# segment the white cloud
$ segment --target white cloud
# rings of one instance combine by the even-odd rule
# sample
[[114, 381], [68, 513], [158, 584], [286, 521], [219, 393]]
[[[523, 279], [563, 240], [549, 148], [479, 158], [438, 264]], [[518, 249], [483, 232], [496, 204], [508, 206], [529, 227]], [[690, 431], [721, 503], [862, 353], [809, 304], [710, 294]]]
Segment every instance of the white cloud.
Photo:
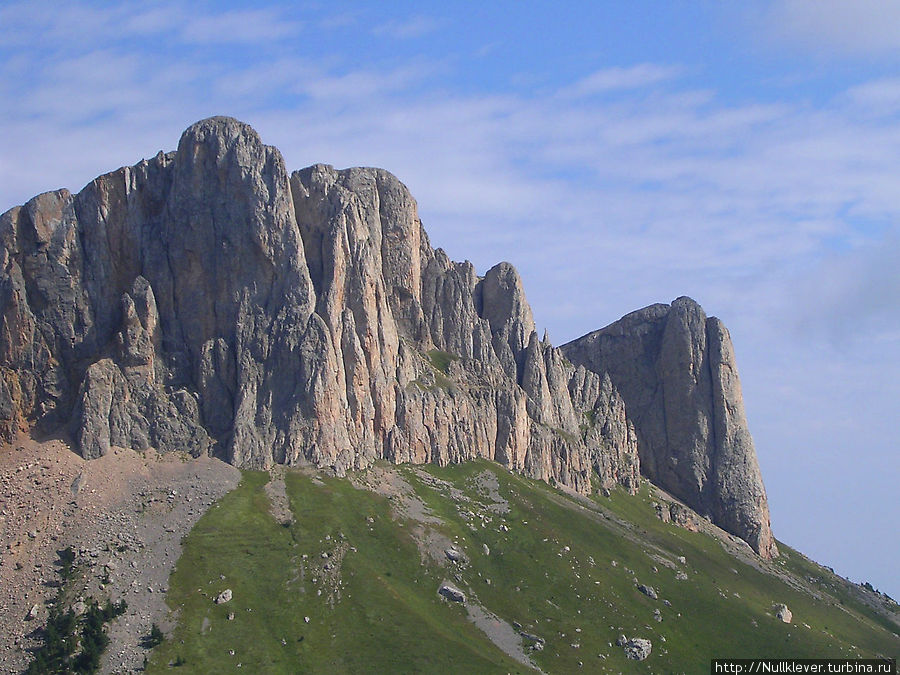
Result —
[[763, 24], [766, 32], [803, 47], [824, 53], [838, 53], [858, 55], [879, 55], [900, 53], [900, 3], [893, 0], [776, 0], [769, 9]]
[[402, 20], [393, 20], [382, 23], [373, 28], [373, 34], [397, 39], [410, 39], [422, 37], [433, 32], [439, 28], [441, 24], [438, 20], [432, 17], [419, 15]]
[[208, 44], [239, 43], [249, 43], [264, 44], [295, 36], [301, 31], [303, 23], [284, 12], [268, 9], [263, 10], [233, 10], [218, 14], [190, 16], [180, 31], [184, 41]]
[[862, 111], [871, 115], [890, 115], [900, 112], [900, 78], [883, 78], [850, 88], [847, 93], [853, 104], [859, 107]]
[[625, 67], [615, 67], [599, 70], [581, 79], [572, 85], [561, 90], [560, 95], [570, 97], [583, 97], [608, 93], [613, 91], [638, 89], [676, 78], [682, 73], [682, 68], [655, 64], [640, 64], [635, 66]]

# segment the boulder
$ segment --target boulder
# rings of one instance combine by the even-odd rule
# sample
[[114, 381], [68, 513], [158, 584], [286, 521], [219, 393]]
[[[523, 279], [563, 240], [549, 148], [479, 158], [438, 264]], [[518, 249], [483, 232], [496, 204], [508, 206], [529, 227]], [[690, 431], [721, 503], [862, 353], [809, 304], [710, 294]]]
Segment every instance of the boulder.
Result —
[[448, 559], [453, 562], [459, 562], [464, 560], [464, 556], [461, 552], [454, 548], [450, 548], [445, 550], [445, 554]]
[[631, 638], [624, 646], [625, 655], [628, 659], [642, 661], [650, 656], [652, 648], [651, 640], [642, 638]]
[[438, 593], [449, 601], [464, 603], [466, 602], [466, 597], [464, 593], [454, 586], [446, 582], [444, 582], [439, 588]]
[[222, 604], [227, 603], [232, 600], [233, 594], [231, 589], [225, 589], [215, 597], [214, 602], [217, 604]]
[[643, 584], [637, 584], [637, 589], [642, 593], [650, 598], [655, 600], [658, 599], [658, 594], [652, 586], [648, 586]]
[[773, 608], [773, 610], [777, 619], [789, 624], [792, 622], [792, 613], [789, 609], [786, 604], [776, 604]]

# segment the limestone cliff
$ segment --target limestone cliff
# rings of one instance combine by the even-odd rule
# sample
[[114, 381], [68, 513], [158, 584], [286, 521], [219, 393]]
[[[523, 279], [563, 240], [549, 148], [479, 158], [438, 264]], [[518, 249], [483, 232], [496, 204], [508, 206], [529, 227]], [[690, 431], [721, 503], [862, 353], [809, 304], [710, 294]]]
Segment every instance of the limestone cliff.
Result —
[[[766, 504], [742, 410], [730, 343], [721, 324], [709, 323], [701, 346], [692, 343], [699, 315], [685, 311], [681, 333], [667, 306], [657, 306], [646, 320], [622, 319], [638, 332], [621, 343], [640, 352], [631, 364], [625, 350], [613, 368], [539, 340], [518, 273], [504, 262], [479, 277], [470, 262], [457, 263], [431, 247], [408, 190], [387, 171], [316, 165], [289, 175], [278, 150], [264, 145], [250, 126], [220, 116], [198, 122], [185, 131], [176, 150], [99, 177], [75, 195], [63, 190], [43, 194], [0, 215], [0, 435], [8, 438], [17, 428], [68, 429], [77, 451], [87, 458], [103, 455], [113, 446], [212, 453], [240, 467], [309, 463], [343, 473], [375, 461], [452, 463], [483, 456], [527, 475], [587, 492], [595, 473], [603, 486], [637, 487], [643, 460], [645, 473], [768, 555], [768, 530], [753, 533]], [[669, 398], [671, 425], [690, 440], [690, 448], [675, 448], [655, 417], [665, 415], [666, 398], [654, 391], [663, 379], [681, 398]], [[751, 495], [725, 487], [758, 483], [759, 490]], [[686, 460], [668, 469], [665, 451]], [[660, 348], [649, 366], [647, 351]], [[755, 496], [757, 512], [744, 507]]]
[[634, 436], [616, 390], [599, 376], [571, 366], [551, 345], [539, 342], [518, 273], [504, 262], [479, 277], [470, 263], [455, 263], [430, 246], [409, 191], [392, 175], [376, 168], [339, 171], [319, 164], [289, 176], [278, 151], [262, 144], [254, 130], [231, 118], [212, 118], [193, 125], [183, 134], [177, 150], [100, 177], [75, 196], [64, 190], [44, 194], [0, 216], [3, 276], [0, 280], [0, 422], [6, 437], [19, 425], [37, 425], [45, 431], [68, 425], [78, 451], [86, 457], [105, 455], [110, 446], [211, 451], [243, 468], [309, 462], [343, 472], [378, 460], [449, 463], [484, 456], [538, 478], [588, 491], [592, 465], [606, 482], [636, 486], [639, 471]]
[[731, 339], [722, 322], [714, 317], [708, 318], [698, 304], [683, 296], [669, 305], [657, 304], [630, 314], [611, 325], [560, 347], [570, 361], [611, 379], [624, 399], [629, 418], [636, 428], [642, 471], [653, 481], [726, 530], [741, 537], [766, 558], [778, 555], [770, 527], [766, 495], [746, 419]]

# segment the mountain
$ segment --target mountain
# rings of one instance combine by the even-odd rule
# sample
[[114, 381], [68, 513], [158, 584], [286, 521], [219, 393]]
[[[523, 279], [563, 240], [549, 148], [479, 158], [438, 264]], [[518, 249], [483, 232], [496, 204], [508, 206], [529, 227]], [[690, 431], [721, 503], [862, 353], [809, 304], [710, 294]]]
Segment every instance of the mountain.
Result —
[[[700, 672], [717, 656], [897, 656], [898, 605], [873, 589], [852, 584], [774, 540], [728, 331], [689, 297], [647, 307], [558, 348], [538, 336], [520, 276], [504, 261], [482, 275], [431, 246], [407, 188], [386, 170], [315, 165], [288, 175], [281, 154], [238, 120], [216, 116], [186, 129], [176, 150], [99, 177], [78, 193], [45, 192], [0, 218], [0, 670], [41, 669], [61, 653], [36, 648], [66, 630], [111, 622], [102, 672], [168, 671], [218, 672], [244, 666], [247, 672], [660, 672]], [[85, 634], [67, 644], [92, 647], [95, 660], [103, 645]], [[103, 613], [91, 597], [117, 602]]]
[[232, 118], [216, 117], [193, 124], [182, 136], [176, 150], [99, 177], [74, 196], [64, 189], [43, 194], [1, 215], [2, 269], [0, 289], [0, 435], [9, 440], [17, 429], [70, 430], [76, 450], [87, 459], [107, 454], [111, 446], [212, 453], [243, 469], [310, 463], [342, 475], [376, 461], [449, 464], [485, 457], [530, 477], [561, 484], [582, 494], [619, 484], [635, 491], [640, 472], [728, 531], [744, 539], [763, 557], [778, 555], [770, 529], [766, 497], [744, 413], [731, 342], [726, 329], [687, 298], [652, 306], [559, 349], [538, 337], [520, 277], [509, 263], [499, 263], [480, 278], [470, 262], [456, 263], [430, 245], [408, 190], [387, 171], [316, 165], [289, 175], [279, 151], [263, 144], [254, 129]]

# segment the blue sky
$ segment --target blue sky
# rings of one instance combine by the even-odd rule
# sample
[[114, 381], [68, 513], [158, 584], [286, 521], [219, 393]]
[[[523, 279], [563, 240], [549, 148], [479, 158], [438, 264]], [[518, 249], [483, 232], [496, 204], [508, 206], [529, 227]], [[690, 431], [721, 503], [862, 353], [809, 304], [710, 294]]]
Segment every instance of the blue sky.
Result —
[[750, 422], [769, 495], [775, 535], [852, 579], [867, 580], [900, 599], [898, 408], [900, 375], [900, 1], [777, 0], [737, 3], [666, 1], [576, 2], [81, 3], [4, 2], [0, 11], [0, 211], [58, 186], [78, 190], [96, 175], [174, 147], [183, 128], [207, 115], [228, 114], [249, 122], [297, 169], [316, 162], [387, 167], [411, 188], [432, 243], [484, 271], [499, 260], [511, 260], [522, 273], [537, 321], [558, 345], [643, 306], [689, 294], [731, 328]]

